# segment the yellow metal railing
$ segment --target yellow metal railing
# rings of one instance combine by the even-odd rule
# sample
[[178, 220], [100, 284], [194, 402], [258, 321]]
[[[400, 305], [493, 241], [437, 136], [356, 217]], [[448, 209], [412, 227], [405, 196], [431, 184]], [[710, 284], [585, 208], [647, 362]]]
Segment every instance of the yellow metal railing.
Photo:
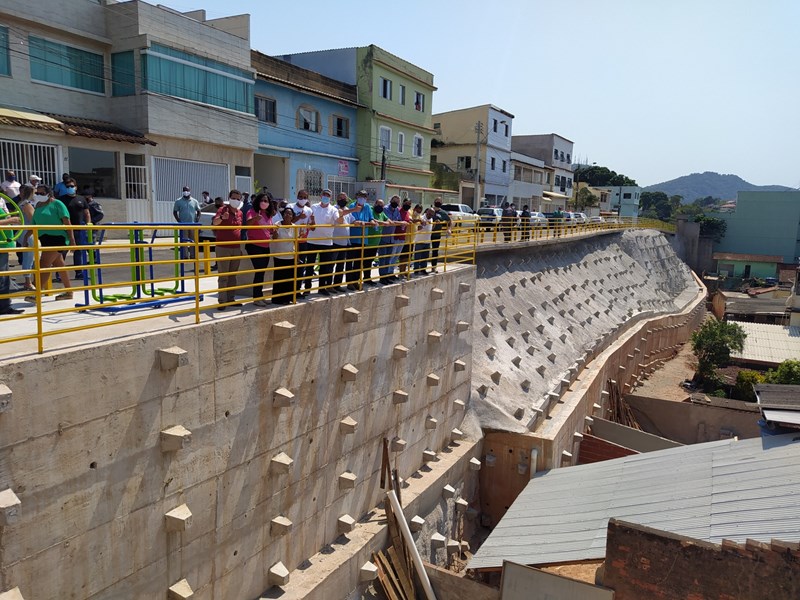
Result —
[[[554, 220], [543, 226], [527, 225], [513, 218], [507, 222], [484, 224], [454, 222], [449, 228], [433, 232], [418, 231], [410, 225], [406, 234], [380, 234], [376, 228], [350, 229], [360, 234], [328, 238], [333, 245], [315, 245], [318, 239], [306, 240], [307, 225], [220, 227], [197, 225], [132, 224], [91, 226], [24, 226], [32, 232], [30, 247], [0, 248], [0, 256], [12, 263], [15, 254], [32, 253], [33, 267], [27, 270], [9, 266], [0, 271], [0, 292], [6, 290], [2, 283], [30, 276], [36, 289], [0, 293], [0, 344], [35, 340], [37, 352], [42, 352], [49, 337], [165, 317], [189, 316], [192, 323], [199, 323], [203, 313], [251, 303], [256, 305], [296, 303], [311, 292], [324, 296], [420, 277], [437, 270], [445, 271], [457, 264], [474, 264], [476, 252], [481, 246], [504, 243], [519, 245], [532, 241], [631, 227], [669, 230], [668, 224], [643, 220], [577, 224]], [[233, 230], [268, 230], [268, 240], [217, 242], [199, 239], [200, 231], [221, 232]], [[43, 247], [39, 238], [52, 231], [85, 232], [87, 244]], [[76, 270], [84, 273], [77, 281], [68, 279]], [[14, 226], [0, 226], [0, 234], [14, 230]], [[85, 265], [71, 265], [76, 254]], [[24, 310], [18, 315], [5, 310], [9, 307]], [[53, 276], [60, 276], [61, 284], [52, 281]]]

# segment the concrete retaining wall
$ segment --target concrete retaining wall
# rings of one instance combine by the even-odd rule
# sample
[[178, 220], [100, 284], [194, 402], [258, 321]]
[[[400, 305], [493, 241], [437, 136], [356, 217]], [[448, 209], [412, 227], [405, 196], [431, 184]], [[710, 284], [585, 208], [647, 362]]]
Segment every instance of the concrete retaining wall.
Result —
[[[1, 376], [13, 395], [9, 411], [0, 414], [0, 490], [10, 488], [21, 501], [17, 520], [0, 529], [0, 591], [18, 586], [25, 598], [164, 598], [170, 586], [185, 578], [198, 598], [253, 599], [272, 584], [267, 571], [279, 561], [291, 572], [339, 536], [337, 521], [345, 513], [359, 520], [382, 500], [379, 478], [382, 438], [403, 438], [406, 447], [392, 456], [402, 478], [410, 479], [423, 463], [423, 450], [439, 452], [450, 443], [451, 431], [461, 423], [471, 375], [470, 331], [459, 331], [458, 321], [471, 325], [474, 301], [474, 269], [464, 268], [404, 285], [244, 315], [240, 318], [6, 363]], [[179, 425], [191, 431], [191, 443], [176, 450], [162, 451], [163, 430]], [[191, 513], [191, 521], [164, 516], [184, 504]], [[271, 522], [279, 516], [292, 522], [287, 531]], [[287, 389], [287, 406], [280, 408], [279, 388]], [[409, 394], [406, 402], [395, 404], [397, 389]], [[357, 581], [344, 581], [347, 593]]]

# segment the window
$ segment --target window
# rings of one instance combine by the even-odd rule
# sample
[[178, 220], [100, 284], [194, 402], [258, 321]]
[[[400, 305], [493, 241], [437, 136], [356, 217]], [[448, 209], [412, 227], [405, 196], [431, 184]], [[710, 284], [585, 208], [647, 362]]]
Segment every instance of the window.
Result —
[[461, 156], [457, 158], [457, 170], [467, 170], [471, 169], [471, 162], [472, 156]]
[[557, 149], [554, 149], [553, 154], [553, 156], [554, 160], [558, 160], [559, 154]]
[[543, 179], [542, 174], [543, 176], [542, 172], [538, 171], [534, 171], [533, 176], [533, 182], [539, 184], [541, 184]]
[[8, 28], [6, 27], [0, 27], [0, 75], [10, 75], [9, 39]]
[[498, 121], [497, 119], [493, 119], [493, 132], [495, 132], [495, 134], [498, 130]]
[[441, 130], [441, 124], [440, 122], [436, 122], [434, 123], [433, 124], [433, 129], [437, 130]]
[[425, 108], [425, 95], [419, 92], [415, 92], [415, 110], [420, 112], [424, 112]]
[[275, 99], [259, 96], [255, 96], [255, 114], [258, 120], [258, 121], [273, 124], [277, 124], [276, 103]]
[[19, 182], [27, 182], [31, 174], [37, 174], [48, 184], [60, 180], [63, 165], [59, 168], [57, 157], [56, 146], [52, 145], [19, 142], [7, 140], [0, 140], [0, 171], [14, 170]]
[[509, 136], [509, 126], [507, 122], [504, 126], [504, 136], [507, 137]]
[[390, 100], [392, 99], [392, 81], [386, 78], [380, 77], [380, 93], [381, 97]]
[[496, 165], [496, 161], [495, 157], [491, 157], [490, 162], [490, 166], [491, 170], [495, 170]]
[[332, 115], [332, 134], [336, 137], [342, 138], [349, 139], [349, 119], [335, 115]]
[[330, 188], [333, 193], [333, 197], [336, 198], [338, 194], [344, 192], [350, 198], [354, 197], [357, 191], [355, 178], [351, 177], [333, 176], [328, 176], [328, 188]]
[[623, 193], [623, 199], [631, 199], [631, 193]]
[[134, 55], [133, 51], [123, 52], [111, 54], [112, 82], [112, 96], [129, 96], [135, 94], [135, 76]]
[[76, 181], [79, 193], [90, 193], [98, 197], [109, 198], [119, 198], [118, 181], [117, 156], [115, 152], [102, 151], [82, 148], [69, 147], [68, 151], [69, 161], [69, 172]]
[[554, 180], [555, 186], [560, 187], [561, 183], [561, 176], [559, 175], [555, 175], [555, 182]]
[[551, 174], [552, 173], [548, 172], [546, 174], [546, 184], [550, 184], [551, 182]]
[[319, 170], [309, 170], [299, 169], [297, 173], [296, 186], [298, 190], [305, 189], [308, 193], [310, 198], [314, 198], [317, 199], [321, 197], [321, 193], [324, 188], [323, 184], [325, 176], [323, 172]]
[[296, 125], [297, 129], [319, 133], [319, 112], [312, 107], [307, 105], [302, 105], [297, 110]]
[[204, 58], [152, 42], [150, 48], [142, 50], [142, 80], [144, 89], [149, 91], [252, 114], [254, 110], [254, 81], [251, 73], [211, 59]]
[[423, 157], [423, 141], [424, 143], [423, 137], [419, 135], [415, 135], [414, 138], [412, 152], [413, 156], [418, 157]]
[[507, 162], [508, 161], [504, 160], [502, 162], [502, 171], [504, 174], [507, 170]]
[[405, 136], [404, 133], [400, 132], [398, 134], [397, 151], [400, 155], [404, 153], [404, 140]]
[[569, 164], [571, 164], [571, 155], [572, 154], [568, 153], [566, 155], [566, 162]]
[[565, 156], [563, 150], [560, 154], [560, 161], [564, 162], [565, 160]]
[[401, 84], [399, 86], [399, 102], [401, 105], [405, 105], [406, 101], [406, 86]]
[[391, 150], [391, 133], [392, 133], [390, 128], [381, 126], [379, 130], [379, 148], [386, 149], [387, 151]]
[[75, 48], [36, 37], [31, 35], [29, 39], [29, 50], [31, 79], [40, 82], [45, 82], [67, 87], [101, 94], [105, 94], [104, 67], [103, 55]]

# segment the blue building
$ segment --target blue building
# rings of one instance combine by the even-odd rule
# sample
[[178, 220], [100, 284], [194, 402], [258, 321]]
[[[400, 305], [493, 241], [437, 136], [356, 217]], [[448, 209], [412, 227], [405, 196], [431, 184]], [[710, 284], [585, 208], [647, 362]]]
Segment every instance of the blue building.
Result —
[[358, 104], [356, 87], [270, 57], [252, 50], [252, 68], [257, 72], [255, 88], [255, 111], [258, 121], [258, 148], [254, 157], [255, 190], [265, 187], [277, 198], [295, 198], [298, 190], [305, 189], [312, 200], [317, 199], [324, 188], [330, 188], [335, 194], [344, 191], [351, 197], [355, 195], [358, 161], [356, 154], [356, 115]]

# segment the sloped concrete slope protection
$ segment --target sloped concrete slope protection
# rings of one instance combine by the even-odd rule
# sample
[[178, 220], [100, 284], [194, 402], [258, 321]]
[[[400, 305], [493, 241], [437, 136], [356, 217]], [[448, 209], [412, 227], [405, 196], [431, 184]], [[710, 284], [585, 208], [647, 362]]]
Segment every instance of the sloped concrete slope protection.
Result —
[[630, 230], [615, 235], [553, 245], [534, 251], [530, 249], [502, 250], [478, 255], [475, 323], [472, 335], [473, 349], [473, 392], [468, 422], [486, 429], [521, 433], [534, 430], [572, 381], [589, 355], [610, 342], [622, 331], [639, 320], [680, 311], [695, 297], [698, 287], [689, 269], [676, 255], [663, 233]]

